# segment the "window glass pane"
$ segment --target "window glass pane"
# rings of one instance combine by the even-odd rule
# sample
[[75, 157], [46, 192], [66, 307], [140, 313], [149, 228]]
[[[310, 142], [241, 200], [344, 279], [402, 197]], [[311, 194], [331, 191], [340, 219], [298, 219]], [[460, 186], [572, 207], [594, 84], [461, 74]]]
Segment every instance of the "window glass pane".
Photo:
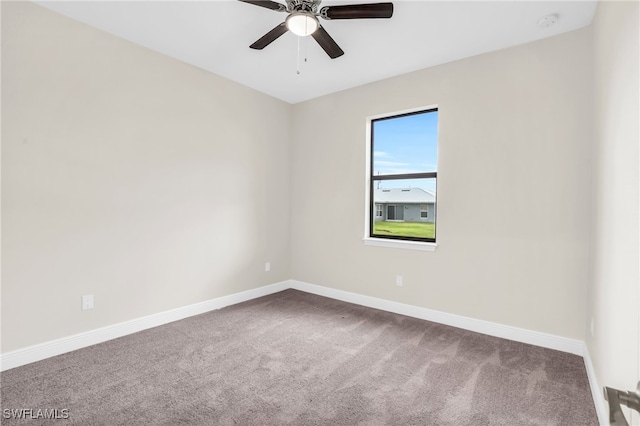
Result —
[[372, 236], [395, 237], [405, 237], [435, 239], [436, 199], [436, 178], [427, 179], [407, 179], [374, 181], [373, 195], [374, 211], [383, 212], [381, 216], [375, 214], [374, 219]]
[[373, 136], [373, 176], [427, 172], [436, 172], [438, 127], [438, 111], [432, 111], [385, 119], [374, 120], [372, 124]]

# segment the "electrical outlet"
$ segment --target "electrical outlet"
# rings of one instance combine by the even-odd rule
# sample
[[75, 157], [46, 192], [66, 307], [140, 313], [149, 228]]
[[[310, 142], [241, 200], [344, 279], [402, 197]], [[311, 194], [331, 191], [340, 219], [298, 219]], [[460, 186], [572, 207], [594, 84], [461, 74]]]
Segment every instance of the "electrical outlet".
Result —
[[94, 308], [94, 304], [93, 295], [85, 295], [83, 296], [82, 297], [82, 302], [81, 309], [84, 310], [89, 310]]
[[266, 262], [265, 265], [265, 272], [270, 272], [271, 268], [270, 262]]
[[396, 278], [396, 284], [398, 287], [402, 287], [403, 285], [403, 276], [401, 275], [397, 275]]
[[592, 338], [594, 335], [594, 320], [595, 319], [591, 318], [590, 325], [590, 332]]

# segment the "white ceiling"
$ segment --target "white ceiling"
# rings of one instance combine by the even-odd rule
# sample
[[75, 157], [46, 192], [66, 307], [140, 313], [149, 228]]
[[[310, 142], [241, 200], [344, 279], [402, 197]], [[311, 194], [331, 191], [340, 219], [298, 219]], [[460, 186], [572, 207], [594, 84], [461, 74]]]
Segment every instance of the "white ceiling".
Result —
[[[301, 73], [297, 74], [298, 38], [289, 32], [261, 51], [250, 49], [249, 45], [283, 21], [287, 14], [237, 1], [71, 1], [67, 2], [39, 1], [45, 7], [140, 45], [225, 77], [290, 103], [295, 103], [400, 74], [555, 35], [589, 25], [595, 13], [596, 1], [394, 1], [394, 16], [390, 19], [350, 20], [320, 20], [324, 27], [346, 53], [341, 57], [331, 60], [311, 37], [300, 38], [300, 51], [307, 51], [308, 61], [301, 64]], [[557, 24], [549, 28], [539, 28], [536, 21], [548, 14], [560, 15]], [[385, 0], [326, 1], [321, 6], [340, 4], [371, 3]]]

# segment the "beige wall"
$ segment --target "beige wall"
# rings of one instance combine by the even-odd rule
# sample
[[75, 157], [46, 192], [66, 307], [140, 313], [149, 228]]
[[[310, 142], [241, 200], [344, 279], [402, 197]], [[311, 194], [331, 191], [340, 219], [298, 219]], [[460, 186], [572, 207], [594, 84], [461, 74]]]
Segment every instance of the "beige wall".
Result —
[[[640, 111], [639, 104], [639, 41], [640, 35], [638, 2], [620, 2], [600, 1], [593, 26], [594, 46], [595, 119], [594, 174], [593, 191], [597, 201], [594, 205], [592, 249], [592, 272], [589, 294], [587, 331], [593, 318], [594, 334], [587, 332], [587, 344], [600, 385], [626, 390], [633, 390], [640, 379], [640, 307], [639, 195], [640, 191], [639, 176], [639, 143], [640, 139], [639, 122]], [[640, 418], [636, 416], [633, 424], [640, 424]]]
[[[288, 279], [290, 275], [289, 258], [290, 105], [237, 84], [101, 32], [30, 3], [2, 2], [2, 353], [143, 316]], [[95, 295], [95, 310], [80, 312], [80, 299], [83, 294]], [[272, 272], [264, 273], [264, 261], [271, 261]]]
[[[590, 29], [584, 29], [548, 39], [408, 74], [298, 104], [294, 110], [292, 152], [292, 277], [297, 280], [414, 305], [572, 338], [584, 339], [589, 230], [593, 196], [590, 186], [591, 108], [592, 102]], [[432, 253], [363, 245], [365, 185], [365, 118], [369, 116], [438, 104], [439, 110], [438, 250]], [[395, 287], [395, 275], [404, 275], [404, 288]]]

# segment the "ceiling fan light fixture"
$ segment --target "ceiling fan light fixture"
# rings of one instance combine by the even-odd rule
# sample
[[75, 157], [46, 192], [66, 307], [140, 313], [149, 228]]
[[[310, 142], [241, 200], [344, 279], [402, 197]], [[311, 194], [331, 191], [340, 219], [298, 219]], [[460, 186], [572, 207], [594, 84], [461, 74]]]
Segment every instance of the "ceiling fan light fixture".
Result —
[[298, 12], [294, 12], [286, 18], [286, 26], [289, 31], [298, 36], [307, 36], [312, 34], [318, 29], [319, 25], [318, 19], [312, 14], [307, 12], [302, 11]]

